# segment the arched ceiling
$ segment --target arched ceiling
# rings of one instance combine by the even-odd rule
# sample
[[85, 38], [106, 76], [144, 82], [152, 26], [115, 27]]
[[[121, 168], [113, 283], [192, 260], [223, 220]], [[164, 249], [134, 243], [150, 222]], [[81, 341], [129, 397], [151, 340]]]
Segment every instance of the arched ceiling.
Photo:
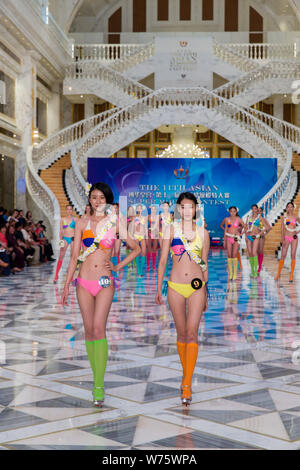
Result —
[[[111, 8], [121, 0], [49, 0], [50, 10], [53, 16], [61, 28], [67, 32], [86, 32], [99, 31], [98, 27], [101, 23], [101, 17], [107, 10]], [[283, 17], [297, 18], [300, 24], [300, 0], [253, 0], [253, 3], [260, 7], [259, 10], [269, 14], [280, 27], [280, 22]], [[148, 0], [148, 2], [155, 2], [158, 0]], [[177, 0], [169, 0], [172, 1], [179, 1]]]

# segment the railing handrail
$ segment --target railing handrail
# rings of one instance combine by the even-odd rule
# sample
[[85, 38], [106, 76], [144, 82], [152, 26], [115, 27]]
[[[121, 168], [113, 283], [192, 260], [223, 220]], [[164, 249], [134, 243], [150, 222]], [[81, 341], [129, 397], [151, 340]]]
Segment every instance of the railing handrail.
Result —
[[121, 73], [115, 70], [111, 67], [103, 64], [96, 60], [79, 60], [81, 61], [71, 62], [66, 65], [66, 70], [71, 69], [73, 69], [79, 66], [84, 66], [88, 67], [94, 65], [96, 69], [95, 71], [102, 71], [110, 73], [113, 75], [118, 76], [121, 81], [130, 83], [131, 87], [133, 85], [144, 90], [145, 91], [149, 92], [149, 90], [151, 91], [152, 90], [139, 82], [133, 80], [126, 77]]
[[[53, 225], [53, 238], [56, 242], [58, 235], [59, 231], [60, 219], [60, 207], [56, 197], [49, 187], [43, 181], [38, 174], [33, 164], [32, 158], [32, 154], [33, 146], [29, 146], [26, 153], [26, 164], [27, 162], [26, 171], [26, 180], [30, 187], [29, 190], [32, 189], [30, 184], [28, 181], [28, 175], [33, 179], [38, 187], [42, 190], [44, 194], [42, 198], [43, 203], [39, 206], [44, 213], [46, 217], [50, 217], [50, 221]], [[47, 206], [47, 196], [49, 200], [51, 205], [50, 214]]]
[[[88, 118], [84, 119], [66, 127], [44, 140], [39, 144], [35, 148], [34, 146], [32, 151], [33, 157], [38, 154], [42, 153], [43, 149], [47, 147], [50, 142], [59, 140], [60, 137], [66, 135], [71, 131], [81, 127], [82, 126], [86, 126], [90, 122], [97, 121], [99, 118], [113, 114], [122, 108], [117, 107], [100, 113], [99, 113]], [[54, 152], [60, 148], [69, 143], [67, 141], [65, 144], [59, 146], [54, 150], [50, 153]], [[69, 142], [70, 143], [74, 142], [74, 140]], [[82, 138], [83, 136], [79, 137]]]
[[280, 119], [276, 117], [258, 110], [249, 107], [245, 107], [245, 110], [251, 114], [256, 114], [260, 116], [266, 117], [268, 119], [278, 123], [279, 124], [291, 129], [299, 133], [300, 136], [300, 127], [298, 126], [296, 126], [286, 121]]
[[110, 44], [102, 43], [76, 43], [74, 44], [74, 48], [83, 48], [87, 47], [104, 48], [114, 48], [112, 47], [119, 48], [123, 48], [125, 49], [129, 47], [135, 47], [141, 49], [150, 44], [152, 44], [152, 41], [148, 43], [143, 44], [135, 43]]
[[[285, 164], [285, 166], [282, 173], [280, 177], [276, 183], [262, 199], [257, 203], [258, 207], [261, 207], [266, 204], [269, 199], [273, 197], [273, 196], [276, 192], [281, 186], [284, 182], [284, 180], [288, 177], [291, 170], [292, 158], [292, 148], [288, 147], [290, 148], [287, 148], [287, 160]], [[242, 216], [242, 218], [246, 218], [250, 215], [251, 211], [250, 209], [246, 214]], [[269, 214], [264, 214], [267, 215]]]
[[[180, 100], [179, 94], [182, 93], [194, 92], [202, 94], [221, 101], [224, 105], [230, 107], [237, 113], [243, 113], [251, 119], [253, 119], [266, 130], [276, 139], [279, 141], [283, 140], [276, 134], [271, 128], [261, 121], [245, 111], [245, 109], [238, 106], [232, 103], [215, 93], [204, 88], [199, 87], [183, 88], [170, 88], [168, 89], [164, 88], [153, 92], [146, 97], [141, 99], [135, 104], [131, 104], [123, 108], [113, 116], [113, 119], [116, 123], [119, 115], [125, 114], [130, 111], [136, 107], [142, 106], [143, 104], [147, 104], [146, 101], [164, 94], [171, 93], [176, 93], [176, 98]], [[90, 139], [94, 139], [94, 134], [98, 132], [101, 127], [106, 125], [109, 118], [108, 118], [97, 126], [87, 134], [85, 138], [81, 142], [81, 146], [78, 150], [78, 155], [80, 155], [81, 151], [85, 146], [87, 141]], [[284, 142], [282, 141], [281, 145], [285, 146]]]

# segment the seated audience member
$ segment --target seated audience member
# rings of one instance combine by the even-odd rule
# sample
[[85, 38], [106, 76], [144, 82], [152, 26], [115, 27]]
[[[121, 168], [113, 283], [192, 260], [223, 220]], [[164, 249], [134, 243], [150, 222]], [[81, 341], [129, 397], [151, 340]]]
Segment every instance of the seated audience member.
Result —
[[12, 253], [11, 254], [11, 258], [13, 262], [13, 266], [14, 270], [18, 272], [23, 270], [25, 266], [25, 257], [23, 249], [22, 249], [17, 240], [15, 234], [15, 228], [13, 225], [9, 225], [8, 230], [7, 228], [6, 236], [8, 243], [8, 248], [12, 247], [13, 249]]
[[36, 236], [37, 236], [40, 243], [44, 246], [45, 250], [45, 256], [48, 261], [56, 261], [54, 260], [56, 259], [52, 258], [53, 254], [53, 251], [51, 243], [49, 243], [48, 239], [47, 239], [45, 234], [46, 228], [43, 224], [40, 224], [42, 221], [39, 222], [40, 225], [39, 226], [36, 230]]
[[26, 214], [25, 218], [26, 218], [27, 223], [33, 223], [32, 215], [31, 211], [27, 211]]
[[43, 244], [39, 241], [37, 236], [35, 232], [35, 227], [33, 223], [32, 222], [28, 224], [27, 224], [25, 228], [29, 235], [31, 244], [37, 247], [39, 247], [39, 262], [41, 262], [41, 263], [45, 261], [45, 248]]
[[8, 245], [6, 237], [6, 225], [1, 223], [0, 228], [0, 267], [4, 276], [9, 276], [10, 274], [10, 261], [9, 254]]
[[23, 226], [26, 222], [26, 220], [24, 216], [24, 212], [25, 211], [21, 210], [19, 212], [18, 222], [20, 222]]
[[8, 218], [8, 222], [18, 222], [19, 211], [16, 209], [15, 208], [12, 212], [12, 213]]
[[16, 229], [15, 234], [16, 238], [19, 244], [24, 251], [24, 253], [27, 264], [32, 260], [35, 251], [33, 247], [27, 242], [25, 240], [22, 229], [23, 229], [23, 225], [19, 222], [17, 222], [15, 228]]

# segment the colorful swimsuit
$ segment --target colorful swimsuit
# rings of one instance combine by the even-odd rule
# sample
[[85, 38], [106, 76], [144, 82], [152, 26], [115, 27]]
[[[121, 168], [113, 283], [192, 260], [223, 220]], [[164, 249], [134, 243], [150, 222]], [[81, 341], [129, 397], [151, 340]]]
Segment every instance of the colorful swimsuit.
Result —
[[[134, 221], [136, 227], [143, 225], [145, 225], [145, 221], [143, 217], [136, 217]], [[145, 234], [140, 232], [136, 232], [135, 230], [134, 237], [134, 238], [138, 240], [138, 242], [141, 242], [144, 238], [145, 240]]]
[[[296, 229], [297, 222], [297, 218], [295, 217], [291, 220], [286, 217], [284, 219], [285, 229], [288, 231], [293, 233], [294, 232], [298, 231], [297, 227]], [[290, 243], [292, 243], [296, 234], [292, 235], [285, 235], [285, 239]], [[294, 228], [290, 228], [289, 226], [294, 224]]]
[[[249, 220], [248, 224], [247, 222], [248, 228], [247, 234], [252, 232], [252, 231], [254, 227], [259, 228], [260, 228], [260, 222], [259, 217], [258, 215], [253, 223], [253, 220]], [[255, 236], [247, 235], [248, 240], [252, 243], [256, 238], [256, 234]]]
[[[103, 276], [98, 280], [87, 280], [82, 278], [78, 276], [76, 281], [84, 288], [93, 296], [96, 297], [99, 292], [104, 288], [109, 287], [113, 283], [115, 283], [115, 278], [112, 276]], [[115, 227], [113, 227], [106, 232], [104, 237], [99, 243], [99, 248], [103, 250], [109, 250], [113, 248], [116, 238]], [[82, 246], [85, 248], [89, 248], [94, 242], [95, 236], [90, 227], [90, 219], [82, 235]]]
[[[75, 229], [75, 222], [74, 218], [73, 218], [70, 224], [66, 224], [66, 222], [63, 226], [63, 230], [65, 230], [69, 228], [73, 230]], [[64, 239], [68, 244], [68, 245], [72, 243], [73, 240], [74, 242], [74, 237], [69, 237], [63, 236], [62, 239]], [[65, 223], [65, 220], [64, 221]]]
[[[235, 239], [239, 236], [238, 235], [227, 233], [229, 232], [225, 232], [226, 237], [227, 235], [227, 239], [230, 243], [234, 244], [239, 239]], [[239, 223], [237, 219], [233, 224], [229, 223], [227, 223], [227, 228], [229, 228], [233, 225], [234, 228], [238, 228], [239, 227]], [[229, 221], [230, 223], [230, 219], [228, 219]]]
[[[191, 283], [187, 284], [180, 283], [176, 283], [168, 280], [168, 286], [186, 298], [189, 298], [195, 291], [199, 289], [199, 287], [194, 288]], [[172, 256], [178, 256], [180, 261], [185, 252], [188, 254], [190, 260], [192, 261], [190, 255], [186, 250], [183, 241], [179, 238], [173, 238], [171, 245], [170, 251]], [[194, 240], [189, 243], [189, 247], [193, 253], [195, 253], [201, 259], [202, 253], [202, 241], [198, 232], [196, 229], [196, 236]], [[193, 281], [197, 281], [199, 285], [200, 284], [200, 288], [205, 285], [205, 281], [202, 281], [199, 279]]]

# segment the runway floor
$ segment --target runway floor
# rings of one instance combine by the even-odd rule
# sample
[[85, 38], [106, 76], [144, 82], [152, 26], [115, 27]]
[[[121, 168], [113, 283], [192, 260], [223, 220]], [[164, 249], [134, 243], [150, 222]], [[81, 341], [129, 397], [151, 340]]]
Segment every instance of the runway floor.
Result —
[[[222, 250], [210, 252], [209, 309], [202, 318], [199, 334], [199, 354], [193, 380], [193, 402], [188, 410], [181, 406], [179, 391], [181, 368], [176, 348], [176, 334], [173, 320], [167, 305], [155, 305], [156, 274], [152, 269], [141, 278], [137, 278], [135, 269], [125, 269], [111, 311], [108, 324], [109, 360], [105, 378], [106, 400], [103, 409], [94, 409], [91, 401], [92, 377], [86, 352], [81, 318], [73, 287], [69, 306], [63, 309], [59, 303], [67, 262], [56, 287], [52, 282], [56, 263], [28, 268], [21, 274], [0, 280], [0, 449], [287, 449], [300, 449], [300, 265], [296, 266], [296, 283], [288, 283], [288, 271], [284, 269], [280, 283], [276, 284], [273, 278], [277, 264], [274, 258], [267, 258], [259, 280], [251, 280], [247, 258], [242, 256], [243, 270], [235, 283], [227, 284], [226, 257]], [[299, 354], [293, 347], [299, 340]]]

